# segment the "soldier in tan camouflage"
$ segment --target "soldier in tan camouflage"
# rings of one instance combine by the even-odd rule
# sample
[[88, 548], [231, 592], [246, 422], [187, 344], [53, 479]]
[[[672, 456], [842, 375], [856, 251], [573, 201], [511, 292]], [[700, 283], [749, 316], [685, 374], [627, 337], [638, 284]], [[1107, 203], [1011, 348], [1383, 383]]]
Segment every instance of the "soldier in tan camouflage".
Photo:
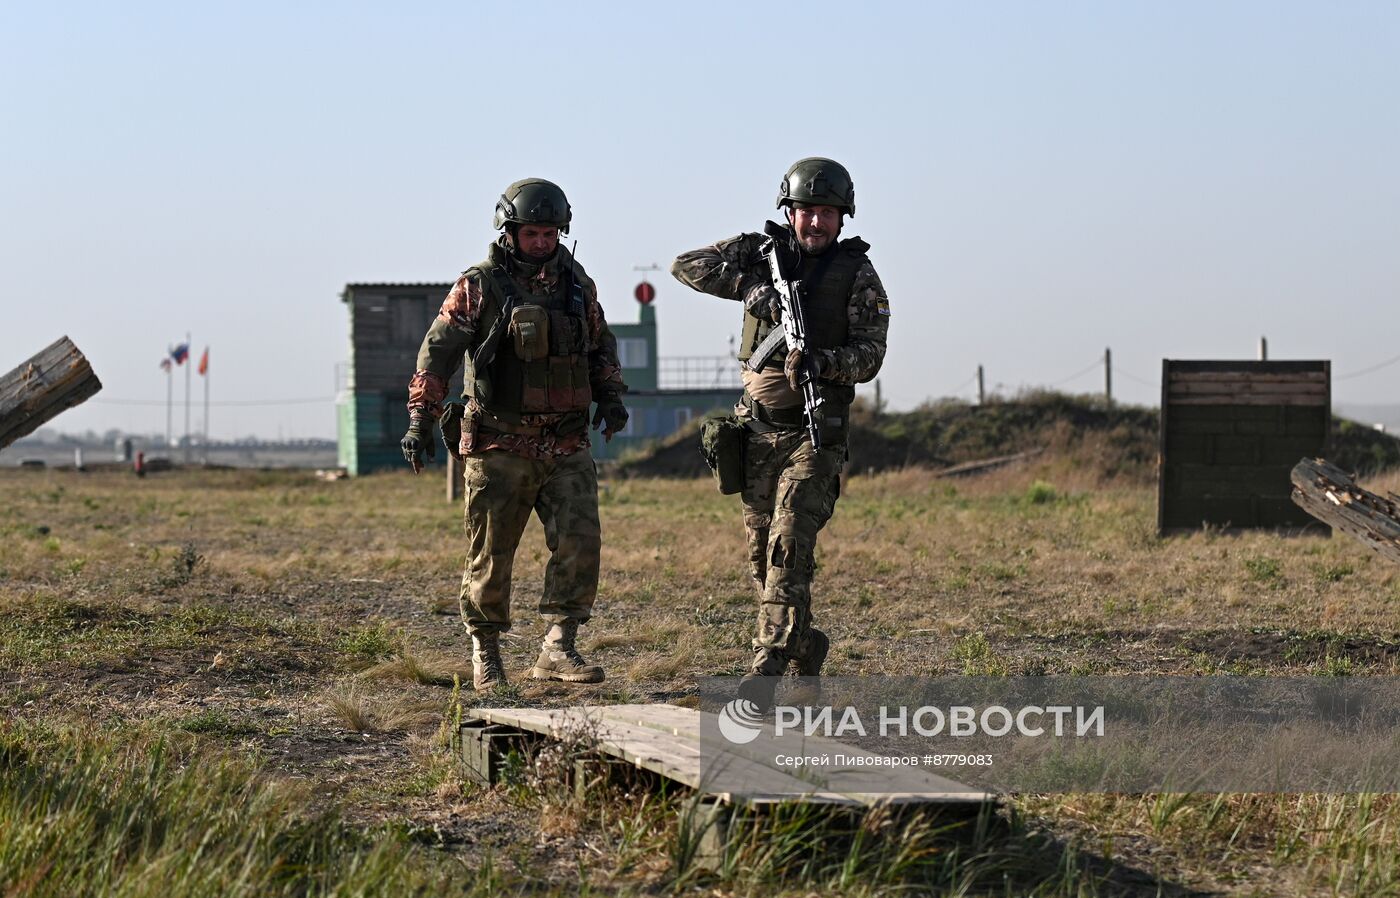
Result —
[[[489, 247], [487, 260], [465, 271], [452, 288], [424, 338], [409, 389], [410, 426], [401, 444], [406, 459], [419, 471], [424, 453], [433, 455], [433, 432], [440, 417], [449, 450], [463, 458], [468, 553], [460, 596], [461, 613], [472, 642], [473, 682], [480, 691], [506, 681], [498, 635], [511, 628], [510, 599], [514, 555], [532, 510], [540, 517], [550, 555], [539, 612], [551, 624], [531, 677], [572, 682], [602, 682], [603, 668], [585, 661], [576, 647], [578, 626], [589, 619], [597, 590], [601, 541], [595, 468], [587, 446], [590, 404], [598, 405], [592, 422], [609, 439], [626, 425], [628, 414], [620, 398], [625, 391], [614, 338], [605, 320], [594, 283], [558, 241], [571, 221], [571, 210], [560, 187], [538, 178], [512, 183], [497, 203], [495, 226], [506, 232]], [[453, 438], [459, 422], [443, 413], [448, 379], [464, 363], [466, 394], [459, 440]]]
[[[786, 227], [772, 225], [792, 276], [801, 278], [805, 288], [804, 311], [812, 357], [805, 359], [800, 351], [779, 352], [758, 372], [743, 366], [744, 392], [735, 410], [747, 429], [742, 513], [748, 540], [750, 572], [760, 603], [752, 667], [740, 693], [771, 700], [775, 678], [789, 668], [803, 676], [818, 676], [830, 646], [826, 634], [812, 625], [811, 592], [816, 536], [833, 513], [846, 455], [847, 413], [854, 396], [854, 384], [873, 380], [884, 360], [890, 311], [887, 296], [859, 238], [837, 240], [845, 215], [854, 215], [854, 188], [846, 168], [827, 158], [806, 158], [793, 165], [782, 180], [777, 206], [788, 210]], [[764, 234], [746, 233], [679, 256], [670, 269], [676, 278], [696, 290], [744, 303], [744, 326], [739, 359], [746, 362], [778, 323], [780, 311], [768, 264], [760, 251]], [[823, 402], [820, 426], [821, 448], [815, 450], [806, 429], [799, 380], [804, 369], [815, 375]]]

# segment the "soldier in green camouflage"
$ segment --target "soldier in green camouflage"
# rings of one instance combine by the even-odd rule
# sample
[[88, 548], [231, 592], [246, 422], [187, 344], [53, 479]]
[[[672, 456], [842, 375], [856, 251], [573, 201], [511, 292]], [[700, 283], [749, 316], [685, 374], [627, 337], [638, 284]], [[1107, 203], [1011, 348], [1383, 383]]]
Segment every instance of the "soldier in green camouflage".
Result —
[[[465, 479], [465, 525], [469, 542], [460, 598], [462, 616], [472, 642], [473, 682], [480, 691], [506, 682], [498, 635], [511, 628], [510, 599], [513, 558], [532, 510], [540, 517], [550, 555], [539, 612], [550, 625], [531, 677], [572, 682], [601, 683], [605, 672], [582, 657], [576, 646], [578, 626], [589, 619], [597, 590], [601, 541], [595, 467], [588, 449], [589, 409], [596, 402], [592, 424], [608, 438], [626, 426], [628, 414], [620, 398], [625, 391], [614, 338], [606, 322], [594, 283], [559, 241], [571, 222], [571, 209], [560, 187], [539, 178], [512, 183], [497, 203], [494, 225], [505, 232], [489, 247], [487, 259], [463, 273], [448, 294], [423, 341], [409, 389], [410, 426], [401, 443], [405, 457], [417, 473], [424, 453], [434, 454], [434, 431], [441, 417], [448, 449], [462, 459]], [[448, 381], [459, 365], [465, 365], [466, 403], [460, 423], [443, 406]]]
[[[802, 676], [818, 676], [830, 646], [826, 634], [812, 625], [811, 592], [816, 536], [833, 513], [846, 456], [847, 415], [856, 384], [874, 379], [884, 359], [890, 310], [886, 293], [866, 253], [870, 246], [858, 238], [838, 240], [845, 215], [855, 215], [854, 188], [848, 170], [831, 159], [800, 159], [784, 176], [777, 201], [788, 219], [781, 229], [770, 223], [793, 278], [801, 278], [811, 357], [779, 351], [757, 372], [743, 366], [744, 392], [735, 411], [746, 427], [743, 515], [748, 540], [750, 571], [760, 602], [752, 668], [744, 683], [755, 696], [772, 695], [773, 678], [789, 669]], [[761, 250], [764, 234], [746, 233], [678, 256], [670, 269], [676, 278], [696, 290], [743, 303], [745, 324], [738, 358], [746, 363], [780, 320], [778, 296]], [[804, 371], [815, 373], [823, 400], [819, 449], [815, 449], [805, 427], [799, 381]]]

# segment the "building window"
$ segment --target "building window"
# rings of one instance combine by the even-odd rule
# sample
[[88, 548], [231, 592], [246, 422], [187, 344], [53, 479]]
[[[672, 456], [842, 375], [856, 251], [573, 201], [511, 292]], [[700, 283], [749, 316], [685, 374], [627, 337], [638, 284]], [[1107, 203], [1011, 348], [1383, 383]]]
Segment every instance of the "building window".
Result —
[[388, 301], [392, 311], [390, 340], [393, 344], [406, 346], [419, 344], [430, 323], [427, 296], [391, 296]]
[[693, 416], [692, 409], [688, 407], [679, 407], [674, 410], [674, 430], [679, 430], [689, 422]]
[[624, 369], [631, 368], [647, 368], [649, 363], [648, 344], [646, 338], [621, 338], [617, 340], [618, 348], [619, 362]]

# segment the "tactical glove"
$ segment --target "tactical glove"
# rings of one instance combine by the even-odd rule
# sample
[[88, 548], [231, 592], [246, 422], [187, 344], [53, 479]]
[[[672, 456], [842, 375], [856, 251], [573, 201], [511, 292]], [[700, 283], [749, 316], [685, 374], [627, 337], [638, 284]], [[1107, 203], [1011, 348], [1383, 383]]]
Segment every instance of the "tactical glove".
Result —
[[610, 441], [613, 435], [625, 428], [629, 419], [629, 415], [619, 396], [615, 394], [608, 394], [598, 398], [596, 411], [592, 423], [594, 429], [602, 428], [605, 441]]
[[415, 473], [421, 471], [424, 465], [422, 458], [425, 452], [429, 458], [435, 458], [436, 451], [434, 435], [436, 420], [426, 411], [414, 409], [410, 414], [410, 425], [401, 442], [401, 447], [404, 457], [411, 465]]
[[806, 355], [800, 349], [793, 349], [785, 360], [784, 369], [789, 385], [794, 392], [800, 391], [802, 385], [810, 380], [814, 381], [826, 375], [829, 371], [830, 364], [826, 354], [819, 350]]
[[744, 302], [746, 310], [757, 318], [775, 323], [779, 323], [781, 319], [781, 300], [776, 290], [770, 283], [759, 283], [750, 288], [745, 295]]

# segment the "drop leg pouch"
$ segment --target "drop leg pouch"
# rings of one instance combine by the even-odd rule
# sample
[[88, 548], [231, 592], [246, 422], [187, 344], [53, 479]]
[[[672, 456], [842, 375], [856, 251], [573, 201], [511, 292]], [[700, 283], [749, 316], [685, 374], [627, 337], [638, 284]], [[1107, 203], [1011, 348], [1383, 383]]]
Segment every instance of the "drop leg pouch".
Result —
[[746, 427], [734, 414], [707, 418], [701, 425], [701, 452], [715, 477], [720, 492], [727, 495], [742, 492], [745, 482], [744, 459], [744, 447], [746, 443]]

